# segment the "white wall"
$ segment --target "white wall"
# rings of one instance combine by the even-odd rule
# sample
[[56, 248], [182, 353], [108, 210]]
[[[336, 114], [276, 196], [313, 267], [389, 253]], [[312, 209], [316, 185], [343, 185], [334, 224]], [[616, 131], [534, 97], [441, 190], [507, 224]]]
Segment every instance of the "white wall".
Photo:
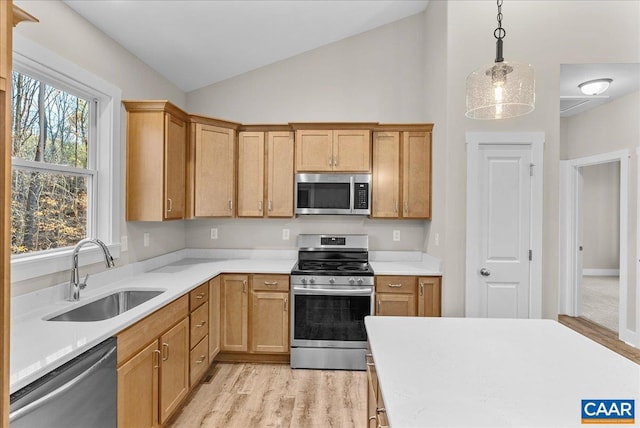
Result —
[[583, 249], [583, 269], [618, 269], [620, 261], [620, 162], [607, 163], [587, 166], [582, 168], [583, 186], [583, 237], [582, 241]]
[[[16, 4], [39, 19], [40, 23], [24, 23], [15, 28], [14, 33], [24, 37], [76, 64], [121, 89], [123, 99], [167, 99], [184, 108], [187, 97], [184, 93], [60, 1], [27, 1], [15, 0]], [[129, 248], [116, 263], [121, 265], [184, 248], [185, 244], [184, 231], [184, 222], [180, 221], [165, 224], [141, 223], [125, 223], [124, 218], [126, 135], [126, 113], [123, 107], [121, 113], [121, 169], [121, 234], [129, 236]], [[22, 294], [37, 289], [67, 281], [69, 273], [63, 272], [59, 274], [41, 277], [12, 284], [12, 295]], [[142, 244], [142, 233], [146, 231], [150, 232], [152, 245], [146, 249]], [[104, 270], [104, 264], [96, 264], [83, 269], [83, 273]]]
[[[475, 121], [465, 118], [465, 80], [468, 74], [481, 65], [492, 62], [495, 56], [495, 41], [492, 30], [496, 27], [496, 3], [489, 0], [447, 1], [448, 67], [447, 97], [446, 218], [447, 249], [444, 259], [444, 271], [449, 287], [464, 287], [464, 271], [461, 267], [465, 265], [466, 173], [465, 131], [543, 131], [546, 136], [544, 159], [543, 287], [542, 292], [542, 313], [544, 318], [556, 318], [558, 307], [558, 240], [559, 206], [558, 202], [560, 142], [559, 89], [560, 64], [612, 62], [640, 62], [640, 28], [637, 23], [640, 12], [640, 1], [514, 1], [503, 4], [503, 26], [508, 33], [504, 41], [504, 59], [532, 63], [536, 76], [536, 107], [534, 112], [523, 117], [496, 121]], [[457, 314], [463, 314], [464, 302], [460, 300]]]

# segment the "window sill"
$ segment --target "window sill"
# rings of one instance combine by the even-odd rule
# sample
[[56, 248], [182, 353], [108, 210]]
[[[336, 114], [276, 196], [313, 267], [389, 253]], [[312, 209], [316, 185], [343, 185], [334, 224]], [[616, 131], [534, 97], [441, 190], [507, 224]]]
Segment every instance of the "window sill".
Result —
[[[46, 275], [67, 271], [71, 269], [73, 247], [68, 247], [34, 255], [29, 255], [12, 257], [11, 264], [11, 282], [18, 282]], [[84, 266], [96, 263], [104, 263], [104, 256], [101, 250], [97, 247], [90, 246], [80, 249], [79, 266]], [[115, 243], [107, 245], [114, 259], [120, 258], [121, 243]]]

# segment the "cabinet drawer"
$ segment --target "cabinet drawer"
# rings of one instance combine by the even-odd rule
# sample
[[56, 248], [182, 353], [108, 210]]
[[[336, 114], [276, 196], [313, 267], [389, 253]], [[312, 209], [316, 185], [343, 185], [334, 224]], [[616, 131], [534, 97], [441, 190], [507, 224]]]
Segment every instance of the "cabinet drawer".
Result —
[[208, 301], [208, 283], [204, 283], [193, 290], [189, 293], [189, 302], [190, 310], [192, 311], [204, 303]]
[[376, 293], [399, 293], [416, 294], [416, 277], [410, 276], [378, 276], [375, 278], [376, 286]]
[[190, 338], [191, 349], [208, 333], [209, 325], [208, 316], [209, 318], [209, 309], [208, 305], [202, 305], [191, 313]]
[[195, 347], [190, 354], [190, 384], [192, 389], [195, 384], [202, 376], [206, 371], [209, 365], [207, 359], [209, 343], [208, 336], [205, 336]]
[[252, 289], [255, 291], [289, 291], [289, 275], [253, 275], [252, 284]]

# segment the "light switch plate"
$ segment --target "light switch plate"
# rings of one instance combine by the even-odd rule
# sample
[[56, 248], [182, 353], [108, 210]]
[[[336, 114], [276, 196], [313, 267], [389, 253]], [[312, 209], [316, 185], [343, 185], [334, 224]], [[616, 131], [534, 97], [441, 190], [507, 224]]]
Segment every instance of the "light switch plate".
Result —
[[393, 230], [393, 241], [399, 241], [401, 240], [400, 235], [400, 230]]
[[289, 240], [290, 238], [290, 230], [288, 229], [282, 229], [282, 240]]
[[149, 247], [150, 243], [150, 234], [147, 232], [146, 231], [143, 235], [143, 243], [144, 247]]
[[216, 228], [211, 228], [210, 235], [211, 240], [215, 240], [218, 239], [218, 229]]
[[125, 252], [128, 251], [128, 237], [126, 236], [122, 236], [121, 239], [121, 252]]

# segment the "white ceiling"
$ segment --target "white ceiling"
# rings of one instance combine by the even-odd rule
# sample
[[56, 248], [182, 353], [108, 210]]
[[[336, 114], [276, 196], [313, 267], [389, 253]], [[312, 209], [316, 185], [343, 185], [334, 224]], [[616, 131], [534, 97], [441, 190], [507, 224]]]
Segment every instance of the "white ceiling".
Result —
[[66, 4], [181, 89], [188, 92], [243, 73], [421, 12], [427, 7], [428, 0], [252, 0], [174, 1], [160, 0], [65, 0]]
[[[635, 63], [619, 64], [561, 64], [560, 83], [560, 116], [565, 117], [574, 115], [604, 104], [624, 95], [640, 90], [640, 64]], [[608, 89], [600, 96], [591, 97], [583, 95], [578, 87], [580, 83], [600, 78], [610, 78], [614, 80]]]

